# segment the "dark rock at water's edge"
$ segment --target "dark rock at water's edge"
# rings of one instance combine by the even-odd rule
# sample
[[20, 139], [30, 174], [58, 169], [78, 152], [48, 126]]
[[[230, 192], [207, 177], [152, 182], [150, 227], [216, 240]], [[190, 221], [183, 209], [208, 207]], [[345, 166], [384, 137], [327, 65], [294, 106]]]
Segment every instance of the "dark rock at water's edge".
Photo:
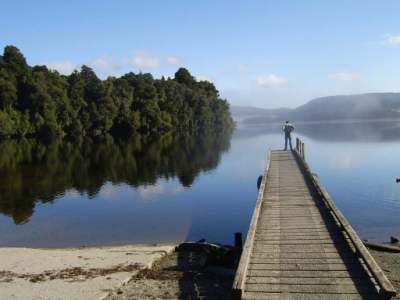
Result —
[[390, 242], [393, 244], [399, 244], [400, 242], [400, 238], [396, 236], [391, 236], [390, 238]]
[[237, 264], [237, 253], [235, 247], [227, 245], [222, 245], [214, 243], [209, 243], [205, 241], [198, 242], [187, 242], [183, 243], [176, 247], [176, 252], [188, 252], [203, 253], [206, 258], [205, 266], [222, 266], [230, 268], [236, 268]]

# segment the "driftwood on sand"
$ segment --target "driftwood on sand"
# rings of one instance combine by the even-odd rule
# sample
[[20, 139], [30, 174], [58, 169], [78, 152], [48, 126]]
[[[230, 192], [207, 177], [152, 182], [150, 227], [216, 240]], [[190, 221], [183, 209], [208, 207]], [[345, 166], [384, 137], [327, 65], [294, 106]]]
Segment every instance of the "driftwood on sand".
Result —
[[363, 241], [364, 245], [369, 248], [375, 250], [385, 251], [389, 252], [400, 253], [400, 247], [398, 246], [383, 244], [379, 243], [375, 243], [366, 241]]

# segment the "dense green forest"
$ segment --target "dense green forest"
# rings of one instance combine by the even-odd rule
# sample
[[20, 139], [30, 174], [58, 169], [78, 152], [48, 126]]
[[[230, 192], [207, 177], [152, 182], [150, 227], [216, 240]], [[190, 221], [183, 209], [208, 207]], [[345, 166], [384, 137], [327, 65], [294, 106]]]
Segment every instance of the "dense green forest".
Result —
[[52, 138], [60, 136], [75, 137], [89, 136], [93, 137], [108, 134], [115, 136], [127, 136], [137, 133], [147, 134], [174, 131], [196, 132], [200, 130], [211, 129], [223, 130], [232, 127], [233, 122], [230, 116], [228, 102], [220, 98], [219, 93], [213, 84], [207, 81], [197, 81], [185, 68], [180, 68], [175, 74], [174, 78], [155, 79], [151, 74], [141, 74], [128, 73], [118, 78], [109, 76], [106, 80], [99, 79], [91, 68], [85, 65], [78, 71], [74, 71], [71, 75], [65, 76], [44, 66], [29, 66], [23, 54], [15, 46], [6, 46], [0, 60], [0, 137], [22, 137], [26, 136]]
[[201, 172], [212, 170], [217, 166], [221, 158], [221, 154], [229, 149], [230, 145], [231, 132], [221, 132], [209, 131], [193, 135], [168, 133], [153, 136], [136, 134], [129, 139], [115, 139], [109, 136], [99, 141], [90, 138], [71, 141], [60, 139], [53, 140], [49, 143], [42, 143], [37, 139], [10, 139], [0, 142], [0, 189], [0, 213], [11, 216], [16, 224], [27, 222], [33, 213], [36, 204], [51, 202], [60, 197], [68, 190], [74, 190], [89, 197], [95, 197], [106, 182], [117, 184], [123, 183], [135, 187], [155, 184], [160, 177], [167, 178], [177, 178], [183, 186], [190, 186]]

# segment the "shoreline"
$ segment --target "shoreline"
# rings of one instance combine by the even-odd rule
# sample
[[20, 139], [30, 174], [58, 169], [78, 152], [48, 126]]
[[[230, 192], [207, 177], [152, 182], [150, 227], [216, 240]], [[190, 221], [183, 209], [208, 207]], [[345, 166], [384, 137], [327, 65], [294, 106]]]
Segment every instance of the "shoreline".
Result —
[[[349, 124], [349, 125], [353, 124], [376, 123], [387, 123], [396, 122], [396, 123], [400, 122], [400, 118], [377, 118], [375, 119], [343, 119], [321, 120], [294, 120], [296, 119], [291, 120], [297, 124], [306, 125], [331, 124]], [[264, 127], [268, 125], [272, 125], [276, 126], [277, 125], [281, 126], [282, 121], [268, 121], [255, 123], [251, 123], [246, 122], [247, 118], [242, 120], [237, 120], [235, 124], [238, 125], [243, 125], [241, 126], [235, 126], [240, 128], [247, 127]]]
[[[170, 299], [179, 299], [183, 296], [193, 296], [199, 286], [210, 295], [218, 295], [217, 299], [229, 299], [227, 295], [230, 291], [235, 270], [219, 266], [204, 264], [208, 256], [203, 252], [177, 252], [179, 243], [154, 243], [152, 244], [130, 244], [114, 246], [87, 246], [63, 248], [0, 247], [0, 261], [2, 262], [0, 272], [0, 287], [1, 295], [7, 299], [66, 299], [87, 300], [96, 299], [121, 300], [134, 298], [155, 299], [166, 297]], [[400, 289], [400, 253], [394, 253], [369, 249], [371, 253], [388, 277], [399, 293]], [[399, 295], [395, 299], [400, 299]]]
[[400, 253], [377, 250], [368, 249], [373, 257], [381, 268], [392, 284], [396, 290], [398, 294], [391, 300], [400, 300]]
[[2, 262], [0, 272], [0, 285], [1, 295], [7, 299], [89, 299], [101, 299], [107, 297], [110, 291], [127, 282], [141, 270], [152, 267], [155, 262], [164, 256], [173, 252], [178, 243], [158, 244], [131, 244], [115, 246], [96, 246], [68, 248], [37, 248], [15, 247], [0, 247], [0, 261]]

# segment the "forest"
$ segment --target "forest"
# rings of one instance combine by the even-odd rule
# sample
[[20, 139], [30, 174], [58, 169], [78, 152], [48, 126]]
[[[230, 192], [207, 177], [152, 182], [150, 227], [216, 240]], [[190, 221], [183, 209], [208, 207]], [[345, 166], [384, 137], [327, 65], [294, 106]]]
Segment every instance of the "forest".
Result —
[[0, 60], [0, 138], [11, 138], [34, 137], [50, 139], [61, 137], [76, 138], [85, 137], [99, 137], [109, 134], [116, 137], [126, 137], [136, 134], [157, 134], [176, 131], [188, 133], [214, 129], [219, 131], [233, 128], [233, 122], [230, 115], [228, 102], [220, 98], [219, 93], [213, 83], [206, 81], [197, 81], [186, 68], [181, 68], [176, 72], [174, 78], [155, 78], [149, 73], [128, 73], [120, 77], [109, 77], [104, 80], [100, 79], [90, 67], [84, 65], [67, 76], [41, 65], [29, 66], [23, 54], [15, 46], [6, 46]]

